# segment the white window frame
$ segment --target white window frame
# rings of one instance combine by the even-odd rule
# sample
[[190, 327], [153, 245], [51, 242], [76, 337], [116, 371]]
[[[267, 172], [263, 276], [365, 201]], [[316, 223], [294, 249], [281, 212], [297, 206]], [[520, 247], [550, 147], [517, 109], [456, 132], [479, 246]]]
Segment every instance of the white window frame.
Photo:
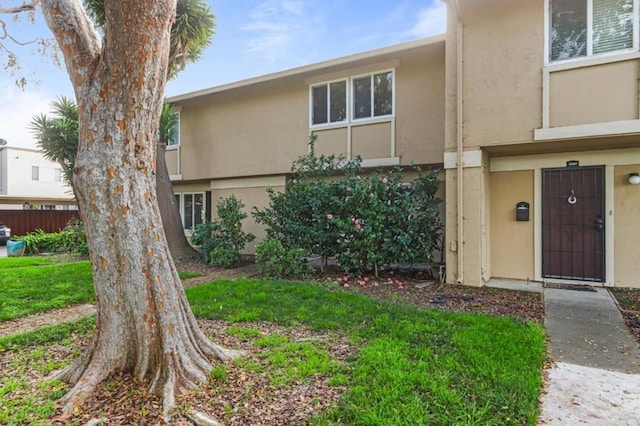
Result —
[[31, 171], [31, 180], [34, 181], [39, 181], [40, 179], [40, 170], [39, 166], [32, 166]]
[[637, 52], [640, 48], [640, 0], [633, 0], [633, 47], [629, 49], [624, 49], [613, 51], [593, 54], [593, 0], [587, 0], [587, 33], [586, 37], [587, 43], [587, 54], [584, 56], [561, 60], [551, 61], [550, 57], [551, 49], [550, 45], [551, 41], [550, 33], [551, 29], [551, 21], [550, 17], [551, 7], [551, 3], [559, 0], [545, 0], [544, 5], [544, 62], [546, 66], [560, 64], [583, 61], [589, 59], [615, 56], [627, 54], [631, 52]]
[[[350, 98], [349, 94], [350, 82], [348, 78], [341, 78], [328, 81], [324, 81], [319, 83], [313, 84], [309, 86], [309, 126], [313, 128], [328, 127], [330, 126], [343, 125], [349, 121], [349, 108], [350, 110], [349, 102]], [[332, 83], [343, 82], [345, 83], [345, 118], [340, 121], [331, 122], [331, 92], [330, 87]], [[314, 107], [313, 98], [313, 89], [319, 87], [323, 87], [323, 86], [327, 88], [327, 122], [315, 124], [313, 122]]]
[[[394, 69], [385, 69], [352, 76], [350, 79], [351, 96], [353, 100], [351, 104], [352, 105], [351, 112], [352, 122], [357, 123], [394, 117], [396, 109], [395, 100], [396, 89], [395, 86], [396, 81]], [[375, 93], [373, 76], [380, 74], [385, 74], [391, 72], [392, 80], [392, 113], [378, 116], [374, 116], [375, 102]], [[355, 118], [355, 89], [354, 80], [369, 76], [371, 87], [371, 114], [369, 117]]]
[[201, 214], [201, 218], [205, 216], [207, 211], [206, 198], [206, 192], [182, 192], [180, 193], [174, 193], [174, 196], [177, 195], [179, 196], [179, 208], [183, 229], [190, 232], [194, 230], [196, 221], [195, 222], [196, 216], [195, 209], [193, 209], [192, 214], [191, 220], [193, 224], [191, 228], [186, 228], [185, 215], [185, 198], [188, 196], [194, 197], [196, 195], [202, 195], [203, 205]]
[[[309, 128], [314, 130], [341, 127], [346, 127], [352, 124], [364, 124], [372, 122], [385, 121], [393, 119], [396, 113], [396, 73], [395, 68], [387, 68], [350, 76], [349, 77], [324, 81], [309, 85]], [[392, 113], [379, 116], [373, 116], [375, 107], [374, 98], [375, 92], [372, 87], [371, 96], [371, 117], [354, 118], [355, 99], [354, 92], [354, 80], [360, 78], [368, 76], [373, 85], [373, 75], [388, 73], [390, 72], [392, 76]], [[346, 119], [339, 122], [329, 122], [330, 116], [330, 95], [329, 84], [339, 81], [346, 81], [347, 86], [346, 97]], [[313, 124], [313, 87], [327, 86], [328, 94], [328, 123]]]

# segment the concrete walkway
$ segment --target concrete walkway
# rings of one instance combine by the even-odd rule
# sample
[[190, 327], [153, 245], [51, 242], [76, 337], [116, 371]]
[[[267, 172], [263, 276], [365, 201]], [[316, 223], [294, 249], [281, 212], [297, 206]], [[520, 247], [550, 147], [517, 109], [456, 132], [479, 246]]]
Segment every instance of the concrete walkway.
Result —
[[548, 288], [544, 288], [545, 312], [545, 327], [549, 336], [551, 353], [555, 361], [625, 373], [640, 374], [640, 349], [628, 330], [620, 312], [608, 290], [601, 288], [593, 288], [594, 292]]
[[640, 348], [625, 326], [622, 316], [608, 290], [598, 287], [595, 292], [551, 288], [544, 288], [543, 292], [545, 304], [545, 325], [552, 357], [556, 364], [548, 373], [542, 400], [540, 425], [565, 426], [576, 425], [621, 426], [625, 425], [640, 426]]

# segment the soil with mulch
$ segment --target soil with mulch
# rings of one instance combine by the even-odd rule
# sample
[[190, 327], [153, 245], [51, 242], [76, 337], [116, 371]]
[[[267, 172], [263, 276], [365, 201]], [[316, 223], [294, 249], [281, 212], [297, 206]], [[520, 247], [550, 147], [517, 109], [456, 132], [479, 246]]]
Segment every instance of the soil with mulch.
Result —
[[[310, 417], [338, 402], [345, 387], [328, 385], [327, 377], [319, 376], [282, 386], [274, 383], [264, 371], [271, 369], [263, 354], [265, 350], [253, 344], [252, 340], [226, 334], [227, 329], [232, 325], [220, 320], [198, 320], [199, 326], [215, 342], [223, 346], [243, 350], [242, 364], [252, 364], [254, 373], [248, 373], [246, 368], [233, 361], [223, 362], [223, 374], [213, 374], [212, 379], [197, 390], [181, 396], [176, 401], [176, 415], [172, 418], [162, 418], [161, 399], [147, 392], [145, 384], [125, 375], [112, 377], [105, 381], [73, 415], [61, 415], [50, 419], [53, 425], [107, 424], [112, 425], [190, 425], [194, 424], [189, 413], [194, 411], [216, 419], [226, 425], [272, 425], [305, 424]], [[313, 332], [303, 327], [287, 329], [266, 322], [243, 323], [242, 327], [259, 329], [261, 334], [285, 336], [290, 342], [323, 341], [333, 361], [343, 362], [355, 353], [356, 348], [348, 343], [348, 337], [332, 333]]]
[[377, 300], [409, 304], [423, 308], [430, 308], [456, 312], [478, 313], [515, 318], [542, 324], [544, 320], [544, 303], [540, 293], [507, 290], [485, 287], [480, 288], [457, 285], [443, 284], [434, 279], [427, 272], [384, 271], [378, 278], [372, 277], [355, 277], [332, 274], [325, 277], [326, 280], [335, 282], [337, 286], [347, 291], [359, 293]]

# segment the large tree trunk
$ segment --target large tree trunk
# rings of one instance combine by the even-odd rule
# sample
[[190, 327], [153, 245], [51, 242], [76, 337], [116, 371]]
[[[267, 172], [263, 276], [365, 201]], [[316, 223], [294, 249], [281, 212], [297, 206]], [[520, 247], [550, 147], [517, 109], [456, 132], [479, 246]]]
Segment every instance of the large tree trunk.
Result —
[[175, 12], [175, 0], [158, 0], [151, 2], [125, 0], [105, 2], [106, 25], [104, 46], [87, 18], [79, 0], [43, 0], [42, 5], [46, 20], [61, 47], [76, 94], [79, 110], [79, 144], [74, 173], [74, 182], [92, 261], [98, 320], [95, 334], [90, 345], [78, 360], [61, 373], [61, 377], [75, 385], [64, 398], [64, 412], [71, 412], [104, 379], [114, 372], [131, 372], [137, 378], [148, 380], [152, 391], [162, 396], [166, 416], [171, 412], [177, 394], [206, 380], [212, 357], [226, 359], [239, 354], [214, 345], [201, 332], [190, 309], [168, 248], [156, 199], [155, 172], [158, 122], [162, 106], [166, 75], [170, 28]]
[[156, 165], [156, 180], [157, 198], [159, 205], [163, 227], [168, 244], [169, 249], [174, 259], [177, 259], [196, 256], [197, 252], [189, 243], [184, 232], [179, 210], [176, 201], [166, 163], [165, 152], [166, 154], [166, 143], [158, 142]]

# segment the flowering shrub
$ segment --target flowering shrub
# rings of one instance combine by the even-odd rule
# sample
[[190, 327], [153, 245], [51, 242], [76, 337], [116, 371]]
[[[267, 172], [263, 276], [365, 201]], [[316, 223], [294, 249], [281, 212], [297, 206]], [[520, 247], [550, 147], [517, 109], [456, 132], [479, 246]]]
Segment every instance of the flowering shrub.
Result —
[[373, 271], [377, 277], [380, 267], [390, 263], [419, 263], [431, 261], [432, 252], [437, 248], [442, 232], [438, 206], [441, 201], [436, 196], [439, 184], [436, 172], [430, 171], [422, 174], [410, 184], [404, 182], [401, 168], [361, 176], [362, 171], [360, 158], [349, 161], [333, 156], [315, 156], [312, 137], [310, 153], [295, 161], [292, 168], [293, 178], [289, 181], [285, 192], [269, 191], [270, 205], [261, 211], [254, 210], [253, 214], [257, 222], [266, 225], [268, 235], [282, 242], [284, 248], [301, 250], [308, 255], [322, 256], [324, 265], [328, 257], [334, 257], [344, 270], [362, 273]]

